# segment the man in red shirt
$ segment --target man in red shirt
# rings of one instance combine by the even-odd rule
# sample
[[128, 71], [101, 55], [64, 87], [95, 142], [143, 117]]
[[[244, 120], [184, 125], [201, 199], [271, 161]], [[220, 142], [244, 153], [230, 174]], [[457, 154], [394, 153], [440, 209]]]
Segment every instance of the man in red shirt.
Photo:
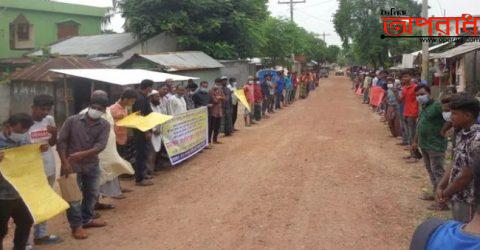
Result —
[[[402, 89], [402, 94], [400, 100], [404, 105], [404, 110], [403, 115], [405, 120], [406, 126], [405, 132], [407, 135], [408, 140], [408, 144], [411, 146], [414, 140], [416, 130], [416, 126], [419, 109], [418, 103], [416, 97], [415, 89], [417, 85], [411, 81], [412, 79], [410, 71], [403, 71], [401, 77], [404, 85]], [[413, 158], [414, 155], [411, 149], [411, 156], [408, 158]]]
[[256, 121], [260, 121], [262, 117], [262, 113], [261, 111], [263, 99], [263, 94], [260, 83], [258, 78], [255, 78], [254, 81], [255, 82], [254, 87], [254, 120]]
[[252, 121], [252, 115], [254, 111], [255, 97], [255, 91], [254, 80], [253, 76], [249, 76], [247, 83], [244, 86], [244, 93], [248, 102], [250, 107], [250, 111], [246, 108], [245, 107], [244, 113], [245, 125], [246, 127], [250, 127], [250, 126], [255, 123]]

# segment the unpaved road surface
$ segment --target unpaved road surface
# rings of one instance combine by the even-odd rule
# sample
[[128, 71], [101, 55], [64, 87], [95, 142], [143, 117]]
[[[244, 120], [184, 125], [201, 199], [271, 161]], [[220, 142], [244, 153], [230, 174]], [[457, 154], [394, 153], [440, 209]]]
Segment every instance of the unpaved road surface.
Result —
[[300, 101], [276, 114], [270, 119], [250, 128], [243, 128], [243, 120], [239, 121], [241, 130], [232, 137], [220, 139], [225, 143], [204, 152], [181, 166], [164, 172], [154, 180], [155, 186], [144, 188], [133, 187], [131, 182], [121, 183], [136, 190], [127, 194], [127, 199], [114, 202], [117, 208], [107, 212], [102, 212], [102, 217], [110, 224], [105, 228], [88, 230], [90, 236], [87, 240], [77, 241], [70, 237], [65, 215], [60, 215], [51, 222], [50, 231], [64, 238], [65, 242], [53, 247], [43, 247], [38, 249], [284, 249], [407, 249], [414, 227], [427, 215], [425, 208], [428, 204], [417, 199], [423, 187], [427, 186], [424, 170], [420, 165], [406, 165], [401, 158], [405, 154], [397, 144], [398, 140], [390, 137], [387, 128], [350, 90], [350, 81], [344, 77], [331, 77], [322, 80], [319, 88], [306, 100]]

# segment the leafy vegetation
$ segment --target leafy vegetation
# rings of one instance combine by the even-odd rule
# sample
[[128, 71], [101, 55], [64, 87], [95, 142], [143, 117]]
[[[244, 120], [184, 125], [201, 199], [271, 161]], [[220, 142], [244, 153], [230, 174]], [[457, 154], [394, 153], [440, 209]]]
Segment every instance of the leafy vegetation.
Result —
[[368, 63], [375, 67], [380, 66], [388, 66], [388, 59], [389, 55], [398, 55], [420, 49], [421, 45], [418, 40], [410, 39], [380, 39], [380, 35], [383, 34], [383, 25], [380, 18], [380, 14], [381, 10], [388, 10], [392, 7], [401, 10], [408, 10], [407, 16], [419, 16], [421, 12], [421, 5], [413, 0], [339, 0], [339, 7], [334, 16], [334, 25], [336, 30], [343, 42], [344, 56], [348, 57], [347, 61], [353, 64]]
[[264, 57], [269, 58], [272, 64], [289, 64], [292, 54], [303, 55], [308, 59], [323, 62], [327, 61], [335, 62], [340, 49], [337, 45], [328, 49], [326, 45], [316, 34], [309, 32], [288, 20], [270, 16], [267, 7], [268, 0], [128, 0], [118, 2], [126, 21], [126, 30], [134, 33], [141, 38], [149, 37], [162, 32], [166, 32], [175, 35], [181, 48], [187, 50], [201, 50], [218, 59], [230, 59], [254, 57]]

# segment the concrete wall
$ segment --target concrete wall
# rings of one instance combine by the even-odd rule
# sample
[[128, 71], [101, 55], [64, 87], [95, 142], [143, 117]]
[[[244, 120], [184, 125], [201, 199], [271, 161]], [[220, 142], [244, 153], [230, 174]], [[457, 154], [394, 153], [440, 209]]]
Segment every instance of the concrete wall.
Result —
[[221, 69], [221, 75], [223, 76], [232, 77], [236, 78], [238, 83], [242, 86], [248, 80], [248, 76], [254, 76], [256, 72], [255, 71], [255, 65], [251, 64], [247, 61], [243, 60], [219, 60], [219, 62], [225, 66], [225, 67]]
[[165, 52], [170, 52], [177, 51], [177, 43], [176, 39], [172, 36], [167, 35], [162, 33], [142, 43], [138, 44], [122, 53], [122, 57], [117, 58], [104, 61], [100, 61], [104, 64], [111, 67], [116, 67], [122, 63], [129, 59], [135, 54], [153, 54]]
[[43, 94], [47, 94], [53, 96], [54, 94], [54, 89], [53, 84], [33, 83], [29, 83], [17, 82], [15, 83], [11, 83], [9, 92], [11, 96], [10, 97], [10, 109], [11, 113], [15, 113], [22, 112], [31, 113], [31, 106], [33, 102], [33, 98], [37, 95]]
[[[480, 52], [478, 51], [474, 51], [464, 55], [464, 61], [465, 59], [464, 70], [465, 84], [466, 86], [465, 91], [475, 94], [480, 91]], [[475, 55], [476, 52], [476, 57]]]
[[180, 75], [200, 78], [201, 79], [197, 80], [194, 81], [198, 84], [202, 81], [207, 81], [209, 84], [209, 86], [213, 86], [215, 79], [220, 77], [222, 76], [221, 71], [220, 69], [205, 69], [203, 70], [189, 71], [171, 72], [174, 74]]
[[1, 123], [7, 119], [9, 115], [10, 107], [10, 86], [6, 83], [0, 83], [0, 123]]
[[6, 10], [2, 9], [0, 12], [0, 58], [13, 58], [20, 57], [30, 50], [14, 50], [10, 49], [10, 37], [9, 24], [17, 18], [19, 14], [23, 14], [32, 25], [32, 33], [34, 34], [33, 47], [37, 48], [41, 48], [57, 41], [57, 22], [72, 19], [80, 23], [79, 30], [79, 35], [96, 35], [101, 33], [101, 28], [102, 18], [100, 17], [79, 15], [63, 13], [45, 12], [29, 10], [19, 10], [7, 8]]

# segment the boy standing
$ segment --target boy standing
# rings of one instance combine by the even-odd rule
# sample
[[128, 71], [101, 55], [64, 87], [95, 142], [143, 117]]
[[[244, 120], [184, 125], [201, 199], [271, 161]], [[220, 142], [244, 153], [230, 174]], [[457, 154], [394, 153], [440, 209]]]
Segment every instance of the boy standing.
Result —
[[444, 203], [451, 199], [453, 219], [463, 222], [468, 222], [472, 219], [474, 208], [473, 175], [474, 161], [480, 153], [480, 125], [476, 124], [476, 120], [480, 110], [480, 103], [474, 97], [458, 96], [452, 100], [450, 104], [451, 114], [451, 121], [455, 129], [459, 130], [456, 136], [456, 145], [454, 149], [453, 163], [452, 168], [448, 170], [437, 187], [436, 196], [438, 202]]
[[[50, 115], [54, 102], [53, 97], [46, 95], [39, 95], [34, 98], [32, 108], [32, 116], [34, 123], [30, 128], [28, 132], [28, 138], [31, 143], [40, 143], [48, 148], [48, 150], [42, 154], [45, 171], [49, 185], [53, 188], [56, 178], [56, 167], [54, 153], [52, 147], [56, 145], [57, 139], [57, 130], [54, 118]], [[47, 222], [42, 223], [34, 226], [34, 241], [35, 245], [59, 243], [62, 240], [57, 236], [48, 234], [47, 229]]]

